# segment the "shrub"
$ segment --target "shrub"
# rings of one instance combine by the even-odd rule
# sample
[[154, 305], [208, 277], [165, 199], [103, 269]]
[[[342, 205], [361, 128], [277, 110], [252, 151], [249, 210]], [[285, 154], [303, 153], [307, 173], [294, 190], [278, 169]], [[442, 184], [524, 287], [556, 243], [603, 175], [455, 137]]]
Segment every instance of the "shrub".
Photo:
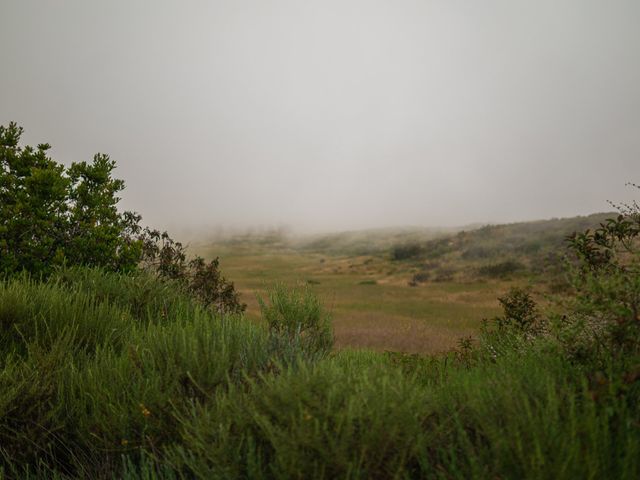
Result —
[[[568, 238], [570, 253], [570, 281], [577, 294], [570, 304], [570, 312], [563, 317], [565, 324], [573, 325], [572, 330], [577, 334], [563, 338], [570, 343], [579, 343], [584, 357], [584, 348], [594, 350], [586, 356], [598, 356], [598, 352], [606, 358], [612, 356], [620, 360], [640, 353], [640, 208], [637, 203], [619, 206], [620, 215], [603, 222], [597, 230], [571, 234]], [[584, 342], [591, 338], [590, 347]]]
[[180, 282], [185, 290], [191, 294], [207, 307], [213, 308], [220, 313], [242, 313], [246, 308], [246, 304], [241, 302], [233, 283], [228, 281], [222, 276], [219, 266], [219, 257], [207, 262], [201, 257], [197, 256], [189, 261], [183, 244], [172, 239], [167, 232], [162, 232], [145, 228], [141, 236], [142, 244], [142, 264], [144, 269], [163, 279], [174, 280]]
[[[0, 282], [0, 384], [0, 472], [20, 468], [9, 477], [26, 478], [22, 468], [52, 470], [77, 478], [113, 478], [104, 471], [117, 471], [121, 456], [128, 453], [134, 462], [142, 450], [153, 452], [178, 436], [175, 412], [209, 400], [232, 382], [240, 382], [267, 370], [270, 363], [270, 343], [266, 329], [230, 316], [215, 315], [187, 296], [166, 288], [170, 284], [145, 274], [126, 275], [74, 268], [40, 283], [23, 276]], [[38, 478], [51, 478], [50, 471]], [[144, 291], [143, 299], [136, 298]]]
[[536, 304], [529, 293], [525, 290], [520, 288], [513, 288], [506, 294], [498, 299], [504, 311], [503, 315], [494, 319], [499, 328], [504, 329], [514, 329], [519, 332], [524, 333], [531, 333], [535, 331], [540, 318]]
[[510, 260], [502, 262], [483, 266], [478, 269], [478, 274], [481, 276], [491, 277], [494, 278], [507, 276], [514, 273], [524, 269], [525, 267], [524, 265], [516, 261]]
[[11, 122], [8, 127], [0, 126], [0, 271], [11, 274], [23, 270], [39, 275], [49, 275], [55, 266], [65, 263], [97, 266], [116, 271], [130, 271], [136, 268], [140, 255], [140, 241], [135, 238], [140, 217], [132, 212], [119, 213], [116, 207], [119, 200], [117, 195], [124, 187], [124, 181], [111, 177], [116, 164], [107, 155], [96, 154], [92, 162], [72, 163], [68, 169], [47, 156], [49, 144], [40, 144], [35, 148], [18, 146], [23, 129]]
[[415, 258], [419, 258], [424, 252], [423, 246], [418, 243], [407, 243], [405, 244], [397, 245], [392, 248], [392, 260], [398, 261], [411, 259]]
[[262, 315], [267, 324], [276, 349], [293, 349], [292, 352], [298, 352], [308, 356], [324, 355], [330, 352], [333, 346], [333, 334], [330, 315], [323, 308], [318, 298], [307, 285], [300, 285], [291, 289], [286, 288], [283, 284], [277, 284], [267, 292], [268, 304], [262, 297], [258, 297]]
[[164, 279], [178, 280], [184, 288], [204, 304], [220, 312], [243, 312], [246, 306], [241, 303], [233, 283], [227, 282], [220, 272], [218, 258], [206, 263], [200, 256], [188, 261], [183, 245], [173, 240], [167, 233], [140, 227], [141, 217], [133, 212], [118, 212], [117, 205], [120, 200], [117, 195], [124, 189], [124, 181], [112, 177], [116, 164], [105, 154], [96, 154], [92, 163], [83, 162], [73, 163], [68, 169], [47, 156], [49, 144], [41, 144], [36, 148], [18, 146], [24, 129], [11, 122], [8, 127], [0, 126], [0, 273], [11, 275], [25, 271], [37, 276], [48, 276], [62, 265], [99, 267], [108, 271], [129, 273], [136, 271], [142, 262], [144, 268]]

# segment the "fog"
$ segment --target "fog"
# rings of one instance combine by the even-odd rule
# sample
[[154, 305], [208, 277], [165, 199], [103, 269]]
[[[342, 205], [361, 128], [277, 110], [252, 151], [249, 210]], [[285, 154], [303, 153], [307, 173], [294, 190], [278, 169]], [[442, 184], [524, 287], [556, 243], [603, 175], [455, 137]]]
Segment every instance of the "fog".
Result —
[[95, 152], [108, 153], [118, 163], [117, 176], [127, 182], [121, 206], [142, 213], [145, 223], [162, 228], [199, 229], [287, 226], [318, 231], [407, 225], [448, 226], [479, 222], [503, 222], [584, 214], [611, 209], [605, 200], [624, 201], [639, 196], [624, 183], [640, 180], [640, 3], [636, 0], [483, 0], [374, 0], [86, 1], [0, 1], [0, 125], [14, 120], [25, 128], [24, 143], [51, 142], [53, 158], [64, 163], [91, 159]]

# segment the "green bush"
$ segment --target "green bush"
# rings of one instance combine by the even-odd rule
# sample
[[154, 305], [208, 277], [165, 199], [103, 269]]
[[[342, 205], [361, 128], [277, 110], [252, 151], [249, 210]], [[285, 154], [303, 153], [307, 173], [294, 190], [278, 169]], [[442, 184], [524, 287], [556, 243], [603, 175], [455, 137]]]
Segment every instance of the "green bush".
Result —
[[504, 311], [503, 315], [495, 318], [496, 323], [500, 329], [514, 329], [521, 333], [533, 333], [537, 330], [540, 317], [538, 313], [536, 304], [529, 293], [523, 289], [514, 287], [507, 294], [498, 299]]
[[98, 266], [111, 270], [128, 271], [135, 269], [141, 255], [141, 243], [135, 237], [139, 230], [138, 224], [140, 217], [130, 212], [119, 213], [116, 207], [119, 200], [117, 195], [124, 187], [124, 181], [111, 177], [116, 164], [106, 155], [96, 153], [92, 163], [83, 162], [73, 163], [68, 169], [47, 156], [49, 144], [40, 144], [35, 148], [18, 146], [23, 129], [11, 122], [8, 127], [0, 126], [0, 272], [12, 274], [23, 270], [36, 274], [49, 274], [55, 266], [65, 263]]
[[182, 283], [182, 287], [206, 306], [221, 312], [240, 313], [247, 307], [241, 302], [233, 284], [221, 275], [218, 258], [208, 262], [199, 257], [187, 261], [184, 245], [171, 239], [168, 233], [140, 227], [141, 217], [133, 212], [118, 212], [118, 193], [124, 189], [124, 182], [111, 176], [117, 164], [104, 154], [96, 154], [92, 163], [83, 162], [73, 163], [68, 169], [47, 156], [49, 144], [42, 144], [37, 147], [20, 147], [19, 142], [24, 129], [11, 122], [8, 127], [0, 126], [0, 274], [12, 275], [25, 271], [34, 275], [46, 277], [62, 266], [78, 266], [99, 267], [109, 271], [128, 273], [136, 272], [141, 265], [147, 270], [164, 279], [176, 280]]
[[302, 351], [306, 355], [325, 355], [330, 352], [333, 346], [333, 333], [330, 315], [324, 309], [320, 301], [308, 285], [300, 285], [290, 289], [282, 284], [277, 284], [267, 291], [268, 302], [258, 296], [258, 300], [261, 310], [262, 316], [268, 326], [275, 349], [281, 351], [291, 350], [291, 354]]
[[628, 369], [636, 369], [635, 365], [629, 364], [629, 359], [635, 359], [640, 352], [640, 206], [635, 204], [620, 206], [621, 214], [602, 223], [598, 229], [571, 234], [568, 239], [571, 254], [569, 276], [575, 295], [568, 304], [568, 312], [561, 317], [562, 341], [582, 360], [599, 361], [601, 365], [609, 363], [612, 359], [624, 363]]

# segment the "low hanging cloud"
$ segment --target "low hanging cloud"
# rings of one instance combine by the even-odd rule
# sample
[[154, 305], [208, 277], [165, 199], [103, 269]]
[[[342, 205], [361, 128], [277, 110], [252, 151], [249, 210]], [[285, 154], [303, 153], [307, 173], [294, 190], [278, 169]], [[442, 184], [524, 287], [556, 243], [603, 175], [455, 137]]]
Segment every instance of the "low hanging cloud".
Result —
[[7, 0], [0, 6], [0, 124], [15, 120], [26, 128], [25, 143], [50, 142], [56, 159], [65, 162], [89, 159], [97, 151], [108, 153], [119, 163], [118, 175], [127, 182], [123, 205], [142, 213], [147, 223], [166, 227], [202, 228], [288, 225], [317, 230], [403, 225], [454, 225], [486, 221], [499, 222], [582, 214], [609, 209], [606, 199], [627, 201], [635, 192], [624, 189], [625, 181], [640, 181], [640, 3], [636, 1], [425, 1], [170, 1], [46, 2]]

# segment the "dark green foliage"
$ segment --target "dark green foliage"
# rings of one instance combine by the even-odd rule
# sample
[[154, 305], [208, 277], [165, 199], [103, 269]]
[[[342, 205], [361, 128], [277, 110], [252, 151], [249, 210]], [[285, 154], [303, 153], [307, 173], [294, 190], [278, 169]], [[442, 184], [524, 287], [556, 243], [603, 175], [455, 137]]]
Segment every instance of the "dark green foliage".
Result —
[[118, 195], [124, 188], [124, 181], [112, 177], [116, 164], [107, 155], [97, 154], [91, 163], [84, 162], [72, 163], [68, 169], [47, 156], [49, 145], [43, 144], [35, 148], [18, 146], [23, 130], [11, 122], [8, 127], [0, 126], [0, 273], [11, 275], [25, 271], [37, 276], [48, 276], [63, 265], [96, 267], [115, 272], [131, 273], [137, 271], [141, 263], [161, 278], [181, 282], [181, 288], [194, 296], [206, 306], [221, 312], [239, 313], [246, 309], [233, 285], [222, 276], [217, 258], [207, 263], [200, 257], [188, 260], [183, 244], [173, 240], [168, 234], [140, 226], [141, 217], [133, 212], [118, 212]]
[[424, 252], [422, 245], [415, 243], [408, 243], [394, 246], [391, 253], [392, 259], [398, 261], [411, 259], [418, 258], [422, 256]]
[[120, 213], [116, 210], [117, 195], [124, 187], [124, 182], [111, 177], [116, 164], [107, 155], [97, 154], [91, 163], [74, 163], [67, 169], [46, 155], [50, 145], [42, 144], [35, 148], [18, 146], [23, 130], [11, 122], [8, 127], [0, 126], [0, 271], [11, 274], [23, 270], [37, 274], [49, 274], [55, 266], [65, 263], [97, 266], [116, 271], [129, 271], [135, 268], [139, 259], [141, 244], [134, 237], [138, 228], [139, 217], [130, 212]]
[[117, 164], [106, 155], [96, 154], [91, 165], [86, 162], [73, 163], [66, 173], [72, 185], [68, 195], [70, 214], [67, 238], [68, 243], [63, 252], [68, 264], [105, 268], [112, 271], [130, 271], [135, 269], [140, 257], [140, 241], [137, 237], [140, 217], [132, 212], [118, 213], [117, 204], [120, 200], [116, 195], [124, 189], [124, 181], [112, 178], [112, 173]]
[[219, 266], [219, 259], [216, 258], [208, 262], [198, 256], [188, 260], [185, 248], [182, 243], [174, 240], [166, 233], [146, 228], [140, 236], [142, 243], [142, 263], [145, 270], [152, 272], [163, 279], [179, 281], [183, 288], [205, 305], [214, 309], [220, 313], [242, 313], [246, 308], [246, 304], [242, 303], [233, 283], [228, 281], [222, 276]]
[[623, 206], [621, 215], [602, 223], [599, 228], [571, 235], [568, 240], [572, 258], [570, 279], [576, 294], [570, 305], [571, 311], [563, 317], [563, 323], [572, 327], [564, 340], [574, 348], [577, 356], [593, 358], [612, 357], [623, 359], [640, 352], [640, 207], [635, 203], [630, 206]]
[[478, 270], [478, 274], [481, 276], [496, 278], [499, 277], [505, 277], [513, 274], [524, 269], [524, 265], [519, 262], [512, 260], [508, 260], [503, 262], [481, 266]]
[[500, 329], [514, 329], [521, 333], [531, 333], [535, 331], [539, 319], [539, 315], [535, 301], [528, 292], [520, 288], [512, 288], [508, 293], [498, 299], [504, 311], [503, 315], [494, 319], [495, 322]]

